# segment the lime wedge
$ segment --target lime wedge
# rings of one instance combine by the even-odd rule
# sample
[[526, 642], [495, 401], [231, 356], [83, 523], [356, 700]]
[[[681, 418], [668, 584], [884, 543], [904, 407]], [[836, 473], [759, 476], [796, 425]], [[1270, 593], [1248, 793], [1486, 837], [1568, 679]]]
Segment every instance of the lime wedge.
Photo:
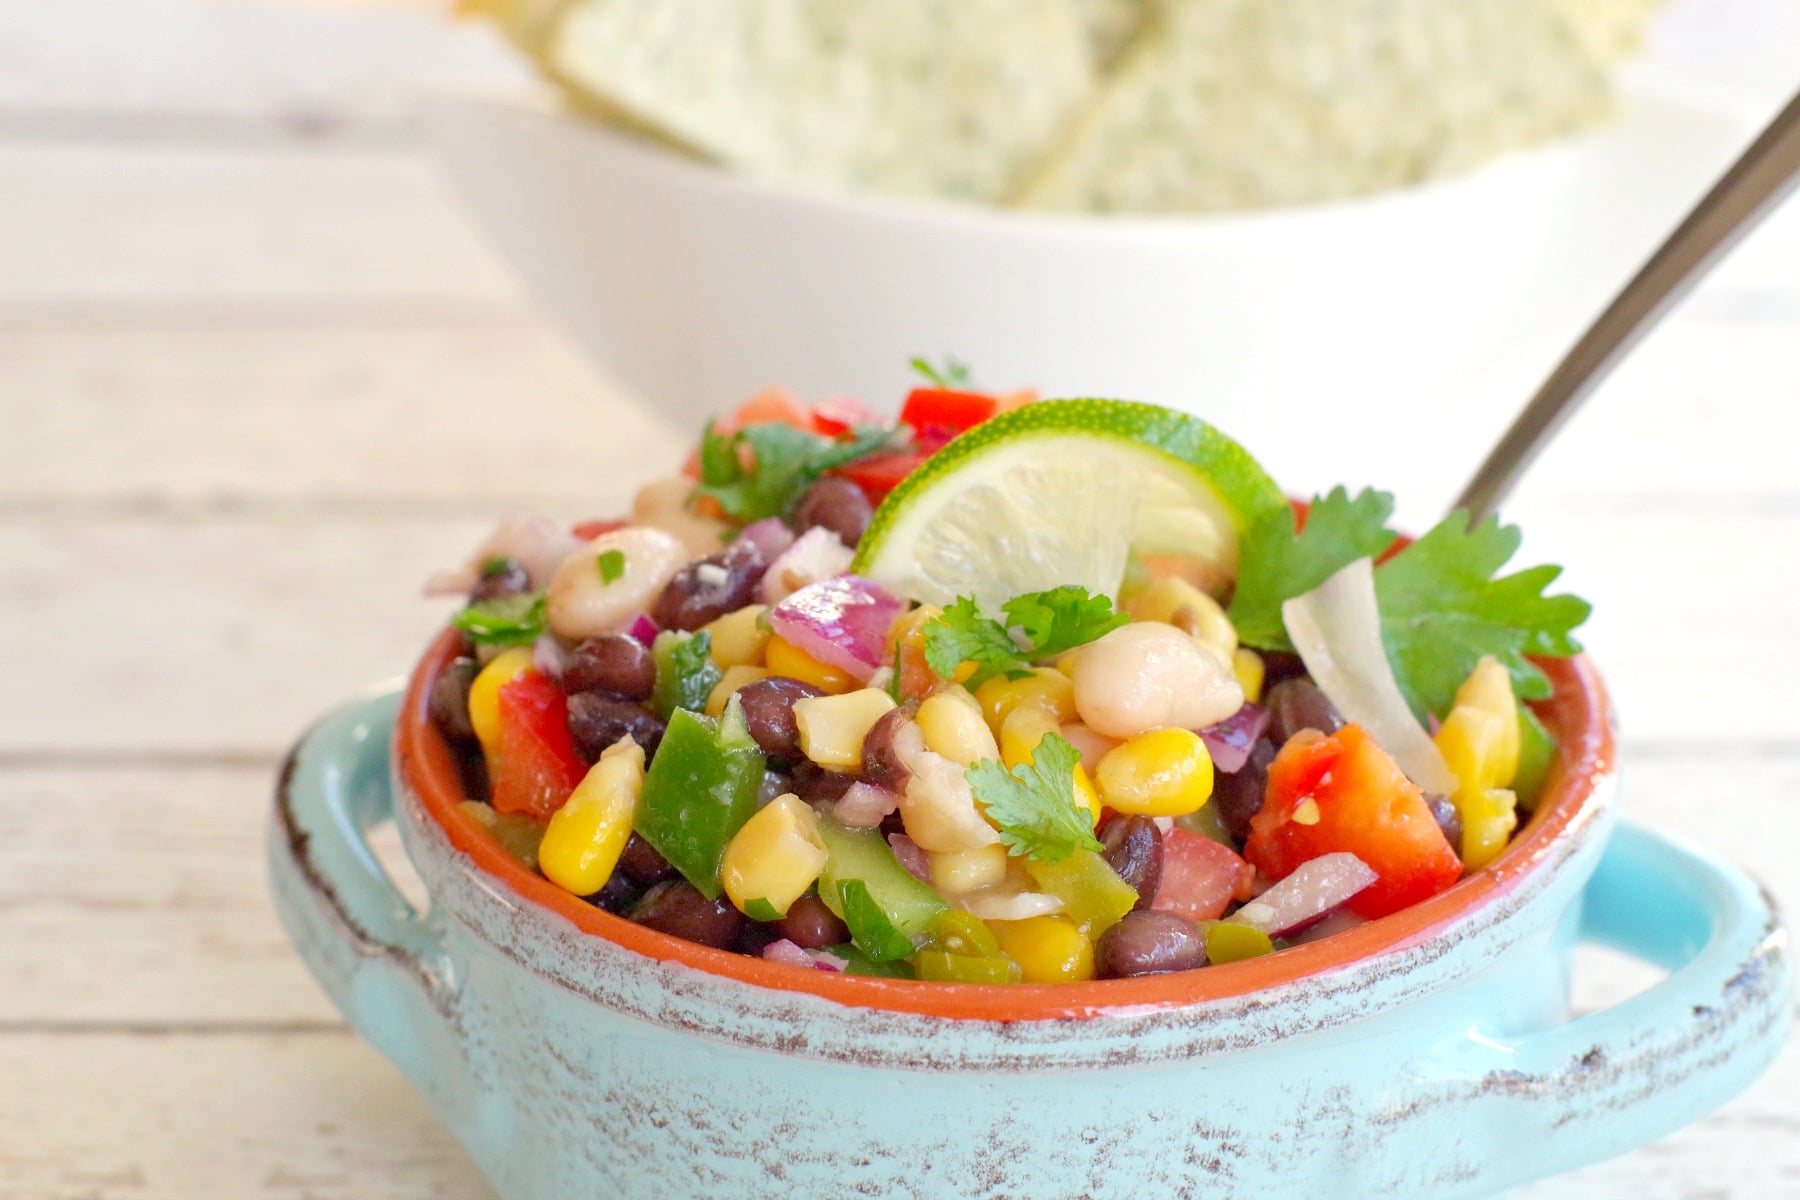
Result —
[[1083, 399], [1039, 402], [1003, 414], [957, 437], [900, 484], [878, 508], [851, 569], [918, 601], [941, 605], [971, 594], [993, 613], [1012, 596], [1073, 583], [1116, 598], [1132, 552], [1190, 556], [1224, 579], [1235, 579], [1239, 537], [1260, 512], [1287, 503], [1279, 489], [1247, 451], [1203, 420], [1148, 404], [1113, 400]]

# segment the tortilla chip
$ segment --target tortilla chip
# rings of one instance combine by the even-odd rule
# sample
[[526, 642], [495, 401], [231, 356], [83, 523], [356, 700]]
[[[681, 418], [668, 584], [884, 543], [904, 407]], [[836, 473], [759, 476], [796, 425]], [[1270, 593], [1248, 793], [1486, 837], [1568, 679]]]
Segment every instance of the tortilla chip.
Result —
[[711, 0], [585, 0], [566, 13], [552, 40], [548, 59], [554, 71], [586, 92], [735, 170], [760, 177], [827, 187], [993, 202], [1008, 196], [1095, 91], [1096, 79], [1081, 13], [1067, 0], [762, 0], [744, 4]]
[[1622, 58], [1642, 47], [1647, 23], [1660, 6], [1663, 0], [1558, 0], [1561, 6], [1596, 53], [1610, 59]]
[[1115, 212], [1191, 212], [1297, 204], [1370, 193], [1438, 176], [1597, 120], [1610, 110], [1609, 90], [1598, 60], [1553, 0], [1160, 0], [1152, 28], [1131, 47], [1100, 97], [1019, 198], [1029, 208]]

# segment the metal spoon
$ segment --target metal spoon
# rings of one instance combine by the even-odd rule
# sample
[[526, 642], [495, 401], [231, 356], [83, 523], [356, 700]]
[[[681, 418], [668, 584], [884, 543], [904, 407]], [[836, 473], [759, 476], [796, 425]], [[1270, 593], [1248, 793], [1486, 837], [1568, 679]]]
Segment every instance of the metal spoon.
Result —
[[1712, 266], [1800, 182], [1800, 97], [1797, 93], [1694, 208], [1560, 362], [1481, 465], [1454, 505], [1469, 512], [1471, 524], [1490, 515], [1532, 462], [1599, 382]]

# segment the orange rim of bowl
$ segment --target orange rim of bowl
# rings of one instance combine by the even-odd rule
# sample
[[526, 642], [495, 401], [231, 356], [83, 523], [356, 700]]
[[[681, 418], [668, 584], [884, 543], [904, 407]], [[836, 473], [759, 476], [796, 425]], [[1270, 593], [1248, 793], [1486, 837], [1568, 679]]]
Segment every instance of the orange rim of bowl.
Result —
[[394, 737], [399, 773], [425, 813], [474, 868], [588, 933], [638, 954], [759, 987], [812, 995], [852, 1006], [955, 1019], [1005, 1022], [1096, 1017], [1122, 1010], [1152, 1010], [1227, 999], [1287, 984], [1408, 947], [1504, 893], [1553, 854], [1561, 837], [1584, 826], [1600, 782], [1611, 770], [1615, 754], [1605, 689], [1585, 657], [1540, 661], [1554, 688], [1553, 697], [1533, 706], [1558, 743], [1559, 757], [1530, 821], [1494, 863], [1447, 890], [1400, 912], [1273, 955], [1179, 973], [1065, 984], [976, 985], [893, 979], [818, 971], [699, 945], [651, 929], [586, 903], [525, 868], [458, 806], [464, 799], [453, 751], [428, 716], [431, 684], [460, 648], [460, 635], [447, 630], [431, 646], [411, 678]]

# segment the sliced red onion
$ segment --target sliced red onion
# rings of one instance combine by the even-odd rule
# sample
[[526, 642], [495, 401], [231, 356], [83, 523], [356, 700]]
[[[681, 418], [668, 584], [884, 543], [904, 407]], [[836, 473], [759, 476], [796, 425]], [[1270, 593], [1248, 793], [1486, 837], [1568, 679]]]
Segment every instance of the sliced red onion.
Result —
[[513, 557], [523, 564], [533, 586], [545, 587], [561, 562], [585, 544], [562, 524], [550, 518], [521, 510], [515, 510], [505, 514], [469, 560], [457, 568], [437, 572], [428, 579], [425, 589], [427, 595], [466, 594], [477, 582], [482, 564], [495, 557]]
[[889, 834], [887, 840], [897, 859], [908, 872], [922, 881], [929, 882], [929, 861], [925, 851], [918, 846], [911, 838], [904, 834]]
[[870, 580], [855, 575], [841, 575], [796, 591], [768, 612], [768, 625], [779, 636], [820, 662], [845, 671], [860, 682], [869, 679], [886, 655], [888, 634], [897, 618], [905, 611], [905, 602]]
[[560, 681], [566, 665], [567, 652], [558, 638], [550, 634], [544, 634], [537, 638], [533, 645], [533, 665], [537, 670], [551, 679]]
[[1365, 923], [1367, 919], [1359, 916], [1347, 909], [1339, 909], [1322, 916], [1314, 921], [1288, 933], [1285, 939], [1293, 944], [1305, 944], [1320, 940]]
[[1238, 910], [1229, 920], [1257, 928], [1273, 937], [1281, 937], [1303, 928], [1339, 907], [1378, 879], [1377, 873], [1351, 852], [1335, 852], [1306, 862]]
[[767, 960], [800, 967], [835, 973], [842, 973], [847, 967], [847, 960], [822, 950], [807, 950], [788, 939], [783, 938], [769, 944], [762, 950], [762, 957]]
[[874, 828], [880, 825], [883, 819], [899, 807], [899, 795], [875, 784], [859, 781], [849, 786], [832, 810], [833, 817], [842, 824], [859, 828]]
[[762, 602], [776, 606], [793, 593], [813, 583], [832, 578], [848, 570], [854, 554], [834, 533], [820, 527], [814, 527], [803, 534], [771, 562], [761, 584]]
[[796, 541], [796, 535], [779, 517], [768, 517], [745, 526], [735, 541], [751, 543], [758, 550], [764, 563], [772, 563]]
[[1257, 740], [1266, 731], [1270, 718], [1267, 710], [1254, 703], [1246, 703], [1230, 717], [1218, 723], [1200, 730], [1199, 735], [1206, 744], [1216, 770], [1226, 773], [1235, 773], [1244, 766]]
[[626, 631], [628, 635], [646, 647], [651, 646], [660, 630], [655, 621], [646, 613], [639, 613], [628, 623]]

